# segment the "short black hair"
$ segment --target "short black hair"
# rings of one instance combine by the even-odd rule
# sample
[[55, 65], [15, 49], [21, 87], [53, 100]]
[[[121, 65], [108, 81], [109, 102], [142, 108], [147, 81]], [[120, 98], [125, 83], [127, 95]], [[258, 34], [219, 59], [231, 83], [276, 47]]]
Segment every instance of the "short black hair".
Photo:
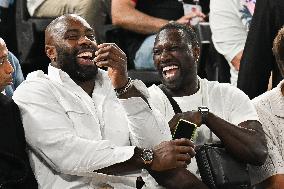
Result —
[[281, 61], [284, 62], [284, 27], [282, 27], [279, 31], [273, 42], [273, 50], [272, 48], [275, 57], [277, 61]]
[[177, 30], [181, 30], [185, 35], [185, 37], [190, 44], [192, 45], [192, 49], [201, 47], [199, 45], [199, 44], [196, 33], [193, 28], [188, 25], [182, 24], [175, 22], [171, 22], [160, 28], [160, 29], [157, 34], [158, 36], [160, 32], [164, 30], [172, 30], [170, 29]]

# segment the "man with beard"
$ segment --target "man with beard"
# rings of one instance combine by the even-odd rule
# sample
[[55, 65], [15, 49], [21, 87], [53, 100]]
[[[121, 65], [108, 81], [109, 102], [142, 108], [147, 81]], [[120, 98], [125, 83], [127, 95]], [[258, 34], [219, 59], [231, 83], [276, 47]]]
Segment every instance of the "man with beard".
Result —
[[[182, 118], [198, 125], [196, 138], [193, 139], [195, 145], [201, 145], [205, 143], [212, 142], [222, 141], [225, 147], [230, 153], [241, 161], [256, 165], [264, 164], [267, 154], [266, 142], [263, 131], [256, 112], [248, 97], [240, 90], [230, 85], [204, 79], [200, 79], [197, 75], [198, 60], [200, 51], [196, 36], [192, 29], [177, 23], [170, 23], [162, 28], [158, 33], [155, 42], [153, 50], [153, 55], [154, 63], [159, 73], [162, 83], [162, 87], [154, 85], [149, 88], [149, 92], [151, 96], [150, 100], [154, 105], [166, 118], [172, 130], [174, 130], [178, 120]], [[170, 102], [165, 93], [170, 96], [176, 101], [182, 112], [175, 115], [174, 110]], [[188, 168], [192, 173], [198, 175], [198, 171], [195, 159], [192, 159], [191, 163]]]
[[[45, 51], [51, 62], [46, 76], [41, 70], [28, 75], [26, 80], [16, 91], [13, 98], [19, 106], [22, 114], [24, 127], [26, 132], [26, 138], [29, 145], [29, 153], [40, 188], [135, 188], [135, 182], [140, 170], [144, 168], [162, 174], [165, 169], [167, 174], [174, 172], [187, 176], [186, 165], [194, 155], [193, 144], [188, 139], [171, 140], [169, 127], [162, 116], [155, 111], [147, 101], [148, 95], [146, 86], [140, 81], [128, 79], [126, 66], [127, 62], [125, 54], [114, 44], [103, 44], [97, 45], [94, 36], [94, 31], [84, 19], [76, 15], [69, 14], [61, 16], [52, 21], [46, 29], [45, 36]], [[172, 180], [167, 180], [163, 184], [173, 189], [173, 185], [167, 185], [174, 180], [180, 178], [180, 174], [176, 174]], [[147, 188], [155, 188], [151, 183], [146, 181]], [[97, 68], [99, 67], [108, 67], [107, 72]]]

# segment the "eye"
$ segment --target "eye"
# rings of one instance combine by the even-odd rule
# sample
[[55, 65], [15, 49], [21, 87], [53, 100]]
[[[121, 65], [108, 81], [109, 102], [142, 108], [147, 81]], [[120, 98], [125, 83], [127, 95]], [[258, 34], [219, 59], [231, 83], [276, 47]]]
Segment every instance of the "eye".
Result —
[[161, 53], [162, 52], [158, 49], [153, 49], [153, 54], [156, 55], [160, 55]]
[[8, 61], [8, 56], [6, 56], [0, 59], [0, 64], [1, 66], [4, 62]]
[[169, 47], [169, 51], [177, 51], [179, 47], [178, 46], [174, 46], [170, 48]]
[[95, 40], [95, 35], [94, 34], [90, 34], [86, 36], [88, 37], [87, 38], [93, 41]]
[[64, 38], [66, 39], [69, 40], [75, 40], [79, 39], [79, 35], [71, 34], [73, 35], [68, 35]]

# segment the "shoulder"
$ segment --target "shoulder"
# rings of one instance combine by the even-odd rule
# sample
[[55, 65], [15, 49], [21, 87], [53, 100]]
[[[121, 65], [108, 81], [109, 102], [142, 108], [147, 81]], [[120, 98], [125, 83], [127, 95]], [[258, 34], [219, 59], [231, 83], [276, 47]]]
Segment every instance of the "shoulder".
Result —
[[0, 108], [3, 109], [4, 109], [12, 104], [13, 104], [13, 100], [9, 97], [1, 93], [0, 94]]
[[255, 107], [255, 108], [259, 114], [268, 114], [272, 113], [274, 107], [275, 109], [278, 105], [280, 108], [281, 103], [279, 103], [282, 97], [279, 90], [280, 90], [279, 88], [275, 88], [271, 90], [266, 92], [259, 96], [254, 98], [252, 101], [252, 102]]
[[50, 87], [51, 80], [49, 79], [47, 75], [46, 75], [41, 71], [36, 71], [31, 73], [27, 76], [27, 77], [25, 81], [23, 81], [21, 85], [18, 86], [13, 95], [13, 99], [16, 100], [22, 99], [23, 100], [32, 100], [35, 96], [40, 95], [44, 97], [45, 96], [50, 96], [48, 95], [52, 94], [52, 90]]
[[249, 97], [242, 91], [236, 87], [228, 83], [220, 83], [216, 81], [209, 81], [205, 79], [201, 79], [202, 84], [207, 86], [208, 93], [214, 95], [222, 95], [222, 97], [229, 98], [233, 98], [231, 97], [237, 98], [241, 97], [245, 98], [249, 100]]
[[11, 52], [9, 51], [8, 53], [8, 57], [9, 61], [12, 65], [14, 68], [19, 66], [19, 61], [15, 55]]
[[161, 97], [161, 96], [165, 96], [165, 95], [161, 89], [160, 88], [160, 87], [154, 84], [152, 86], [148, 87], [148, 91], [150, 96], [152, 99], [157, 99], [158, 101], [158, 99], [162, 100]]

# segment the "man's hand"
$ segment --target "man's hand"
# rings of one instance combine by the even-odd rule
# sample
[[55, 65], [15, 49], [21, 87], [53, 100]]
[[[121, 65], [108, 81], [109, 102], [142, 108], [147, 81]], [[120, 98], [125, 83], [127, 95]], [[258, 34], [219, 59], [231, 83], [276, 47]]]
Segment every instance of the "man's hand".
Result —
[[98, 49], [95, 53], [96, 56], [95, 61], [97, 66], [102, 67], [108, 67], [108, 74], [112, 82], [113, 87], [117, 89], [122, 87], [125, 86], [128, 81], [127, 64], [127, 58], [125, 53], [114, 43], [105, 43], [98, 45]]
[[243, 50], [241, 51], [232, 59], [231, 63], [237, 71], [239, 71], [241, 58], [242, 58]]
[[192, 157], [194, 157], [195, 153], [194, 149], [194, 145], [190, 140], [186, 139], [177, 139], [175, 140], [162, 142], [153, 149], [154, 153], [154, 157], [153, 161], [151, 165], [151, 170], [156, 171], [162, 171], [175, 168], [185, 168], [190, 162]]
[[200, 11], [198, 10], [193, 11], [195, 12], [190, 12], [190, 13], [185, 15], [179, 19], [175, 21], [182, 24], [190, 24], [190, 20], [196, 17], [198, 17], [200, 21], [203, 21], [206, 16]]
[[5, 87], [12, 84], [13, 82], [12, 74], [14, 70], [13, 69], [13, 68], [9, 62], [7, 61], [6, 61], [1, 64], [0, 65], [0, 92], [3, 91]]
[[198, 127], [200, 126], [202, 122], [202, 118], [200, 112], [196, 111], [186, 111], [188, 112], [184, 112], [176, 114], [175, 114], [171, 120], [169, 122], [170, 129], [172, 134], [173, 134], [176, 128], [177, 124], [180, 119], [183, 119], [196, 124]]

